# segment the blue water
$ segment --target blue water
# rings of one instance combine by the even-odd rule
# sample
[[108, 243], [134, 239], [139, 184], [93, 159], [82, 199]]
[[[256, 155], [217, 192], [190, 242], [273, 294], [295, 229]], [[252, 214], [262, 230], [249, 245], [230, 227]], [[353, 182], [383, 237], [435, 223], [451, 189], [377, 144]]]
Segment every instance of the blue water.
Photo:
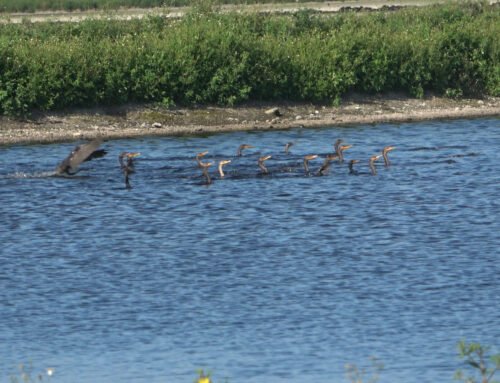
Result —
[[[19, 363], [31, 361], [36, 372], [55, 367], [54, 382], [193, 382], [197, 369], [210, 370], [215, 381], [246, 382], [346, 382], [344, 364], [351, 363], [370, 369], [369, 356], [375, 356], [386, 366], [380, 374], [380, 382], [452, 382], [453, 371], [462, 366], [455, 345], [462, 338], [500, 347], [500, 119], [484, 119], [318, 129], [221, 134], [202, 137], [128, 139], [105, 142], [106, 157], [84, 164], [77, 177], [69, 179], [48, 176], [76, 143], [0, 147], [0, 381], [9, 382]], [[345, 152], [346, 159], [359, 158], [358, 175], [348, 175], [347, 166], [334, 163], [327, 177], [305, 176], [301, 166], [304, 154], [327, 155], [338, 137], [354, 147]], [[218, 180], [213, 167], [214, 183], [206, 187], [193, 158], [195, 153], [209, 149], [206, 160], [232, 159], [225, 179]], [[117, 157], [122, 150], [139, 151], [131, 190], [125, 189]], [[378, 175], [370, 176], [367, 159], [388, 144], [398, 146], [391, 154], [391, 168], [378, 163]], [[257, 158], [266, 153], [274, 156], [266, 162], [271, 175], [258, 175]], [[256, 145], [240, 158], [233, 157], [240, 142]], [[295, 142], [288, 157], [282, 152], [285, 142]], [[311, 169], [318, 169], [322, 160], [311, 161]]]

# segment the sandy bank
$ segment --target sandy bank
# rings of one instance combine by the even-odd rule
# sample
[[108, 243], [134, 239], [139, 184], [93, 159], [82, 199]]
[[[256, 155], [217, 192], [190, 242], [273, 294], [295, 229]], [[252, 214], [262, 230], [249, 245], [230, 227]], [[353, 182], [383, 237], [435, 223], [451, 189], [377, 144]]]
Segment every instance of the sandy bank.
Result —
[[[337, 107], [321, 106], [306, 104], [282, 104], [250, 105], [233, 108], [208, 107], [185, 109], [181, 108], [169, 109], [151, 106], [134, 106], [106, 109], [81, 110], [62, 113], [41, 115], [29, 120], [19, 120], [0, 117], [0, 145], [62, 142], [89, 139], [100, 136], [106, 139], [112, 139], [147, 136], [197, 135], [211, 133], [252, 130], [287, 129], [300, 127], [307, 128], [325, 126], [337, 126], [391, 122], [395, 123], [426, 120], [472, 118], [494, 116], [500, 116], [500, 98], [453, 100], [434, 97], [428, 97], [424, 99], [412, 99], [396, 96], [360, 97], [352, 96]], [[280, 113], [265, 113], [272, 108], [277, 108]]]

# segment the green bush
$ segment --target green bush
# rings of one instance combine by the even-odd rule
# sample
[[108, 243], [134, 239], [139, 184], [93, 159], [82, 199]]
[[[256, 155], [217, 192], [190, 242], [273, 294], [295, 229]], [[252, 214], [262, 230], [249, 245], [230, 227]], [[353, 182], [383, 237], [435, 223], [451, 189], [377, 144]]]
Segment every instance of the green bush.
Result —
[[203, 7], [195, 7], [190, 14], [179, 20], [151, 17], [142, 20], [124, 21], [89, 20], [79, 23], [0, 24], [0, 114], [26, 114], [34, 110], [50, 110], [76, 106], [115, 105], [131, 102], [161, 102], [169, 104], [208, 104], [233, 105], [249, 100], [288, 100], [336, 103], [345, 93], [353, 90], [368, 93], [403, 91], [420, 98], [427, 90], [452, 97], [467, 96], [500, 95], [500, 7], [483, 3], [469, 3], [457, 5], [444, 5], [386, 13], [345, 13], [327, 16], [308, 11], [293, 15], [255, 15], [219, 14]]

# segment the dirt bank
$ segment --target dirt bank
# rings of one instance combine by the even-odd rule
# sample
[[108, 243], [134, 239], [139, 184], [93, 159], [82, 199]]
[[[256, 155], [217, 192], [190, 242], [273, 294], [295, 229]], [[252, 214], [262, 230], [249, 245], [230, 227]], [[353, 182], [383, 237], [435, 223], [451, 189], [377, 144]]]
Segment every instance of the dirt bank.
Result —
[[434, 97], [428, 97], [424, 99], [410, 99], [395, 95], [385, 96], [363, 97], [351, 96], [338, 107], [322, 106], [307, 104], [255, 104], [232, 108], [207, 107], [186, 109], [180, 108], [169, 109], [152, 106], [132, 106], [117, 108], [68, 111], [64, 113], [54, 113], [41, 115], [29, 120], [21, 120], [0, 118], [0, 145], [59, 142], [93, 138], [99, 136], [109, 139], [146, 136], [189, 135], [248, 130], [286, 129], [300, 127], [335, 126], [389, 122], [398, 122], [500, 116], [500, 98], [453, 100]]
[[[257, 4], [228, 4], [215, 7], [223, 12], [294, 13], [301, 9], [309, 9], [325, 13], [332, 13], [347, 9], [364, 10], [392, 9], [402, 7], [426, 5], [445, 2], [447, 0], [395, 0], [391, 1], [383, 0], [344, 0], [340, 1], [300, 2]], [[0, 23], [45, 22], [49, 21], [58, 22], [79, 22], [86, 19], [105, 19], [128, 20], [142, 18], [151, 15], [159, 15], [171, 18], [181, 17], [189, 11], [190, 7], [164, 7], [160, 8], [122, 8], [108, 11], [104, 10], [46, 11], [31, 13], [0, 13]], [[493, 4], [499, 0], [488, 0]]]

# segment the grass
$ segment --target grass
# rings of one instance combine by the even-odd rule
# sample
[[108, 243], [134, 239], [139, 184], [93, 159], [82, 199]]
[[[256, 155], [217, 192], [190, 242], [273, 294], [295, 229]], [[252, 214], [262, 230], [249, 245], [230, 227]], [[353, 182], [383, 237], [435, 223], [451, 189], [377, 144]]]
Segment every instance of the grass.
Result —
[[[195, 5], [196, 0], [0, 0], [0, 12], [26, 12], [63, 10], [67, 11], [82, 10], [108, 10], [122, 8], [146, 8], [170, 6], [190, 6]], [[290, 0], [222, 0], [221, 4], [250, 4], [273, 3], [281, 3], [290, 2]], [[311, 1], [309, 0], [297, 0], [301, 2]], [[317, 0], [320, 2], [328, 0]]]
[[427, 90], [452, 97], [469, 96], [500, 95], [500, 7], [483, 3], [469, 3], [440, 5], [389, 12], [358, 13], [350, 12], [327, 16], [306, 11], [291, 15], [256, 15], [220, 14], [212, 11], [210, 7], [196, 7], [185, 17], [179, 20], [151, 17], [142, 20], [116, 21], [87, 20], [80, 23], [5, 24], [0, 26], [0, 114], [21, 115], [37, 110], [51, 110], [73, 107], [103, 105], [119, 105], [131, 102], [155, 102], [172, 105], [214, 104], [228, 106], [251, 100], [338, 103], [346, 92], [376, 93], [391, 91], [403, 91], [420, 98]]

